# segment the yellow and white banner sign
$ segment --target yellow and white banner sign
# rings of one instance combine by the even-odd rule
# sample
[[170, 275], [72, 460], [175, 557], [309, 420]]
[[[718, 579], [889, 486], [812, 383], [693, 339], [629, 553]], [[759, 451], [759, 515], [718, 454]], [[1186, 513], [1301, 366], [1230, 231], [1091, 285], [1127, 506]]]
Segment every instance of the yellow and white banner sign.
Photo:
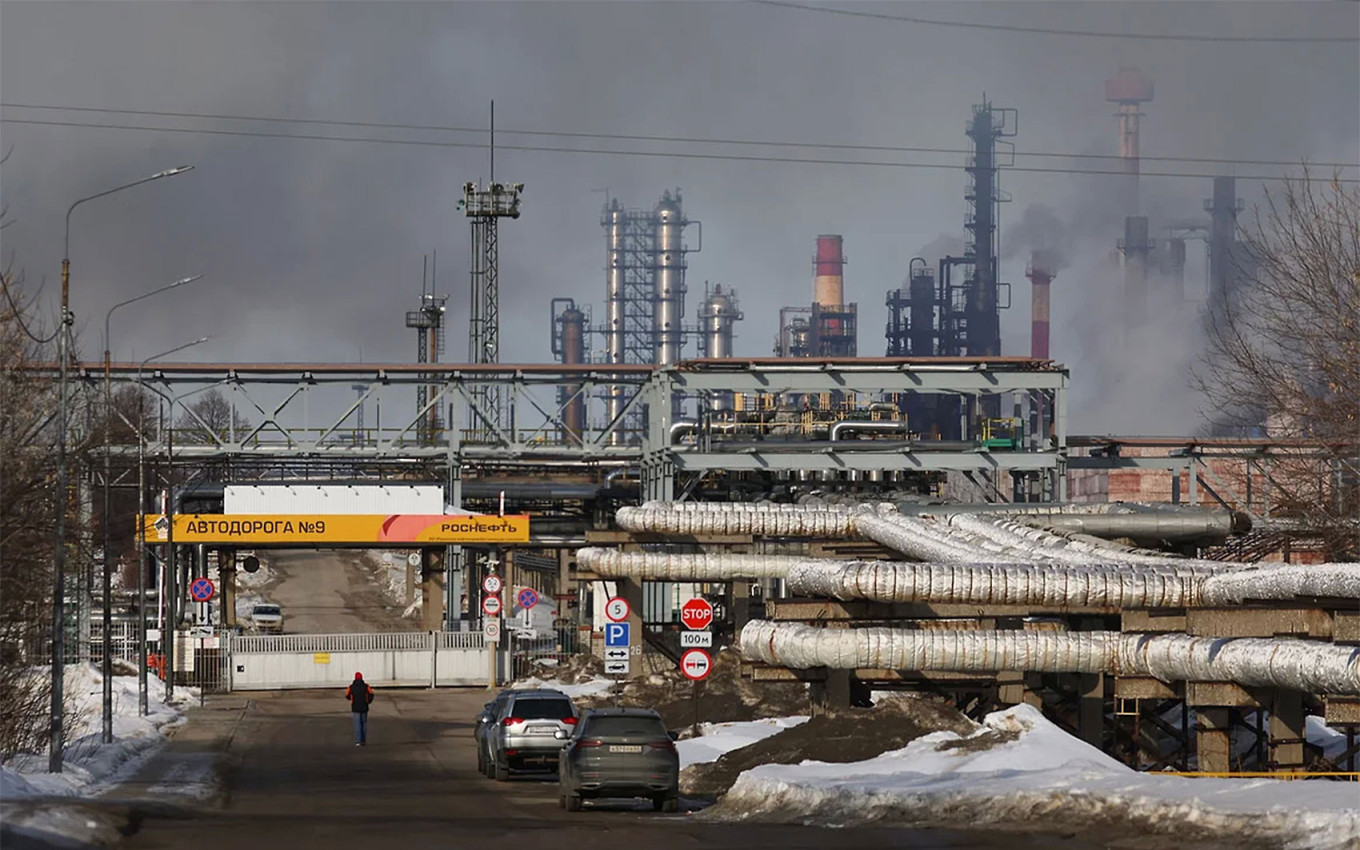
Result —
[[[189, 544], [201, 543], [258, 545], [453, 544], [528, 542], [529, 538], [529, 517], [525, 515], [321, 515], [309, 514], [287, 515], [226, 515], [187, 514], [173, 516], [175, 542]], [[145, 515], [145, 539], [150, 543], [163, 543], [169, 539], [170, 523], [164, 515]]]

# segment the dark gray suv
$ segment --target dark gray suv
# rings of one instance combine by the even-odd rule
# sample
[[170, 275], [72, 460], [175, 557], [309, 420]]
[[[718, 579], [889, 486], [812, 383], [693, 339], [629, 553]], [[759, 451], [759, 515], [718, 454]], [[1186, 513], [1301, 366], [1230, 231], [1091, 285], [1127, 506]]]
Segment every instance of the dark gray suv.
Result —
[[656, 711], [642, 709], [610, 708], [587, 711], [578, 722], [576, 731], [563, 748], [559, 764], [559, 802], [567, 811], [579, 811], [585, 798], [645, 797], [651, 799], [656, 811], [675, 812], [678, 807], [678, 783], [679, 761], [674, 741]]

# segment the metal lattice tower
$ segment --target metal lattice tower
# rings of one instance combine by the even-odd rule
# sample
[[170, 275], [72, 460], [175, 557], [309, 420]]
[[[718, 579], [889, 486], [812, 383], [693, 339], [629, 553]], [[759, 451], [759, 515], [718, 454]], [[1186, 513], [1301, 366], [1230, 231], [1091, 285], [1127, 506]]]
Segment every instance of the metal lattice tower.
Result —
[[[500, 218], [519, 218], [520, 197], [524, 184], [505, 184], [492, 182], [484, 190], [479, 183], [467, 182], [464, 186], [463, 208], [466, 216], [471, 219], [471, 249], [469, 363], [499, 363], [499, 285], [498, 260], [498, 222]], [[479, 412], [471, 412], [470, 427], [472, 439], [490, 440], [494, 428], [500, 428], [504, 422], [501, 399], [494, 388], [487, 388], [474, 397], [474, 403]]]
[[[437, 296], [432, 291], [426, 292], [423, 273], [420, 309], [406, 312], [405, 325], [417, 329], [417, 363], [439, 362], [439, 357], [445, 351], [443, 316], [446, 309], [447, 296]], [[416, 410], [420, 420], [417, 430], [418, 440], [421, 445], [433, 444], [442, 428], [437, 405], [426, 410], [432, 394], [430, 385], [422, 384], [417, 387]]]

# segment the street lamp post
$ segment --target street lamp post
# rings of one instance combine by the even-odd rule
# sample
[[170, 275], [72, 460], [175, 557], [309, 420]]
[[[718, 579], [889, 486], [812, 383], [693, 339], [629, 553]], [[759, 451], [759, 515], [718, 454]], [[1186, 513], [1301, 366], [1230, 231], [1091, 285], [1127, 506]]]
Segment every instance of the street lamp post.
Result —
[[201, 279], [202, 274], [178, 280], [172, 283], [115, 304], [107, 311], [104, 327], [104, 350], [103, 354], [105, 415], [104, 420], [104, 475], [102, 531], [103, 572], [102, 581], [103, 615], [102, 621], [103, 641], [102, 673], [103, 677], [102, 723], [103, 741], [108, 744], [113, 741], [112, 712], [111, 572], [112, 566], [110, 539], [111, 438], [110, 425], [112, 420], [110, 338], [110, 323], [113, 313], [119, 308]]
[[146, 588], [145, 497], [145, 439], [144, 430], [145, 418], [142, 402], [144, 397], [141, 393], [143, 371], [148, 363], [207, 341], [212, 337], [205, 336], [196, 340], [151, 356], [141, 362], [137, 371], [138, 401], [138, 515], [137, 519], [138, 547], [138, 634], [139, 656], [139, 715], [146, 716], [149, 711], [147, 666], [147, 645], [145, 605]]
[[68, 416], [67, 397], [69, 331], [73, 321], [69, 301], [70, 264], [69, 259], [70, 219], [75, 209], [82, 204], [138, 185], [189, 171], [194, 166], [180, 166], [75, 201], [67, 210], [61, 277], [60, 321], [58, 339], [59, 375], [58, 390], [59, 394], [57, 472], [57, 513], [55, 526], [54, 581], [49, 754], [49, 773], [62, 772], [64, 753], [63, 703], [64, 695], [64, 618], [65, 526], [67, 503], [68, 472], [66, 460]]

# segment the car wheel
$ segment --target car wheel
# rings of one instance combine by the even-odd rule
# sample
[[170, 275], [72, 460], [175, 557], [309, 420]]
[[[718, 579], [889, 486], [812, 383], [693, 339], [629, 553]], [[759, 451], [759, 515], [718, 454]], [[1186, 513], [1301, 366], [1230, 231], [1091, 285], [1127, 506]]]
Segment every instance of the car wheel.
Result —
[[479, 773], [485, 775], [486, 771], [485, 762], [485, 754], [479, 744], [477, 755], [477, 768]]
[[565, 796], [564, 806], [567, 812], [579, 812], [582, 808], [582, 797], [578, 794], [572, 794], [570, 793]]
[[668, 797], [659, 801], [656, 809], [664, 813], [676, 813], [678, 810], [678, 797]]
[[504, 764], [497, 758], [493, 764], [493, 776], [496, 781], [508, 781], [509, 777], [509, 768], [508, 764]]

